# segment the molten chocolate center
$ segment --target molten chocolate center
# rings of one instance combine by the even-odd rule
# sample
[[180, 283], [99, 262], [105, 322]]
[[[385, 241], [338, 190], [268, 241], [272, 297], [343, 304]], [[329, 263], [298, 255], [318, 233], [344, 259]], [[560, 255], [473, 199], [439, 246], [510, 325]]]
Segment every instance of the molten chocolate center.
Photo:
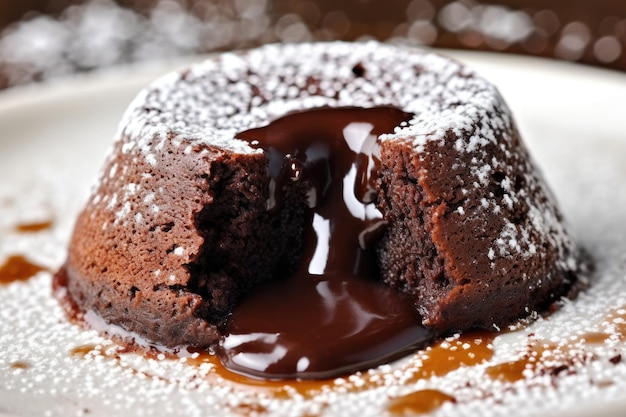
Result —
[[366, 108], [321, 108], [288, 115], [265, 126], [240, 133], [238, 137], [264, 150], [269, 161], [269, 172], [271, 176], [269, 210], [280, 210], [284, 191], [291, 181], [306, 183], [309, 217], [305, 225], [303, 254], [297, 272], [262, 285], [237, 304], [227, 325], [225, 335], [217, 350], [221, 361], [229, 370], [257, 377], [276, 379], [289, 378], [330, 378], [374, 366], [396, 358], [424, 345], [432, 340], [433, 335], [421, 325], [421, 320], [409, 297], [378, 282], [374, 248], [376, 237], [384, 230], [384, 219], [375, 206], [375, 158], [378, 136], [409, 120], [411, 115], [391, 107]]

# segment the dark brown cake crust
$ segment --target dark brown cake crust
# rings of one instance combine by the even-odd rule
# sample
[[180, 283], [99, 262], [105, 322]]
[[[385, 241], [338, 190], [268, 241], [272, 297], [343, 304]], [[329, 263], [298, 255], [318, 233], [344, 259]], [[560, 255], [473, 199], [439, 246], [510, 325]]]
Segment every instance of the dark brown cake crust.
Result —
[[[122, 142], [116, 142], [115, 165], [126, 167], [124, 176], [111, 176], [100, 191], [113, 193], [136, 182], [137, 190], [156, 190], [149, 199], [158, 204], [158, 211], [143, 211], [143, 222], [137, 222], [122, 235], [118, 229], [93, 227], [111, 220], [110, 213], [95, 208], [82, 212], [77, 221], [65, 270], [69, 293], [79, 307], [96, 312], [107, 322], [113, 323], [150, 341], [156, 341], [169, 347], [186, 344], [205, 347], [211, 346], [219, 337], [218, 328], [230, 310], [236, 298], [258, 282], [271, 278], [275, 270], [294, 269], [300, 245], [298, 231], [301, 227], [304, 207], [301, 198], [286, 206], [278, 217], [266, 211], [269, 179], [266, 174], [266, 160], [262, 154], [238, 155], [209, 146], [198, 146], [186, 155], [169, 148], [167, 143], [158, 163], [160, 172], [152, 172], [144, 166], [132, 163], [137, 155], [121, 152]], [[146, 198], [146, 193], [137, 192], [135, 201], [129, 201], [129, 210]], [[161, 277], [163, 271], [177, 271], [176, 275]], [[124, 205], [116, 203], [115, 209], [124, 211]], [[179, 245], [193, 250], [176, 251]]]
[[[443, 144], [427, 143], [423, 152], [417, 153], [405, 143], [384, 142], [381, 153], [382, 166], [379, 184], [380, 208], [389, 222], [387, 231], [380, 243], [378, 251], [382, 280], [416, 296], [416, 303], [426, 325], [447, 332], [477, 327], [494, 330], [506, 325], [526, 313], [542, 309], [569, 292], [578, 279], [577, 274], [561, 260], [578, 256], [567, 248], [561, 254], [555, 237], [560, 235], [560, 215], [543, 188], [526, 150], [520, 142], [518, 131], [514, 130], [512, 139], [506, 148], [492, 144], [481, 150], [501, 162], [499, 168], [489, 174], [487, 187], [468, 187], [467, 169], [476, 154], [457, 151], [452, 140]], [[528, 198], [545, 206], [559, 222], [546, 226], [545, 233], [532, 232], [521, 242], [503, 239], [494, 247], [494, 236], [501, 235], [507, 223], [517, 230], [533, 230], [529, 226], [537, 215], [527, 204], [506, 204], [510, 192], [527, 194]], [[492, 199], [494, 203], [492, 210], [484, 210], [485, 197]], [[513, 244], [526, 246], [510, 253]], [[515, 179], [510, 184], [502, 185], [509, 178]], [[505, 139], [498, 137], [498, 143], [506, 143]], [[502, 252], [505, 256], [496, 256], [496, 251]]]

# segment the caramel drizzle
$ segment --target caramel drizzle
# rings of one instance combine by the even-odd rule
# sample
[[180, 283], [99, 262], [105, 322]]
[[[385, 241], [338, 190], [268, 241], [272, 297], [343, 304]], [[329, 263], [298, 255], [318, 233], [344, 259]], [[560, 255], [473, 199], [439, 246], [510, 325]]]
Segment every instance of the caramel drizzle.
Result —
[[40, 222], [24, 223], [18, 224], [15, 228], [16, 231], [20, 233], [35, 233], [51, 229], [53, 225], [53, 220], [46, 220]]
[[0, 285], [4, 284], [4, 285], [19, 281], [26, 281], [40, 272], [47, 271], [47, 268], [43, 267], [31, 262], [21, 255], [15, 255], [8, 258], [0, 267]]

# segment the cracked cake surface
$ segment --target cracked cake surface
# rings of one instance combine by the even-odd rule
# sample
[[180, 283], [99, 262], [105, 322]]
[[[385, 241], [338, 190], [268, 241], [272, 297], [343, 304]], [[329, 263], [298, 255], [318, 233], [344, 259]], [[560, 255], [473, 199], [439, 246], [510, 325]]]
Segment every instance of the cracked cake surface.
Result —
[[270, 188], [265, 152], [236, 137], [239, 132], [263, 126], [288, 113], [326, 107], [396, 107], [414, 116], [378, 138], [379, 154], [377, 206], [389, 224], [376, 249], [380, 278], [386, 283], [413, 296], [426, 325], [444, 333], [473, 327], [496, 328], [556, 301], [581, 280], [577, 248], [568, 234], [552, 196], [524, 146], [508, 108], [494, 86], [462, 64], [439, 55], [411, 48], [374, 43], [336, 43], [270, 45], [244, 52], [219, 54], [187, 69], [164, 76], [141, 91], [125, 113], [111, 151], [92, 194], [77, 221], [63, 275], [70, 295], [81, 311], [93, 311], [104, 320], [166, 346], [211, 346], [220, 337], [219, 329], [239, 296], [281, 271], [294, 269], [300, 252], [303, 212], [302, 191], [295, 187], [285, 191], [287, 203], [278, 214], [266, 209]]

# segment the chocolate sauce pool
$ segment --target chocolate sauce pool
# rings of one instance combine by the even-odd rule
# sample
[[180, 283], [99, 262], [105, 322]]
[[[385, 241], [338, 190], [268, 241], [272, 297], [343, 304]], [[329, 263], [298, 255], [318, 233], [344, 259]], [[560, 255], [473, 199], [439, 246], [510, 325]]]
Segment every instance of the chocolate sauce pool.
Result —
[[308, 188], [309, 219], [306, 225], [303, 257], [296, 272], [290, 276], [262, 285], [236, 305], [217, 351], [220, 360], [229, 370], [251, 376], [272, 379], [300, 379], [329, 378], [364, 369], [392, 360], [429, 343], [434, 336], [424, 328], [410, 298], [377, 282], [377, 275], [373, 242], [384, 229], [385, 222], [375, 205], [375, 171], [376, 137], [384, 133], [392, 133], [394, 128], [410, 119], [411, 115], [391, 107], [366, 108], [345, 108], [321, 108], [288, 115], [260, 128], [246, 131], [236, 136], [263, 150], [268, 158], [271, 180], [268, 210], [281, 210], [282, 190], [292, 182], [304, 182]]

